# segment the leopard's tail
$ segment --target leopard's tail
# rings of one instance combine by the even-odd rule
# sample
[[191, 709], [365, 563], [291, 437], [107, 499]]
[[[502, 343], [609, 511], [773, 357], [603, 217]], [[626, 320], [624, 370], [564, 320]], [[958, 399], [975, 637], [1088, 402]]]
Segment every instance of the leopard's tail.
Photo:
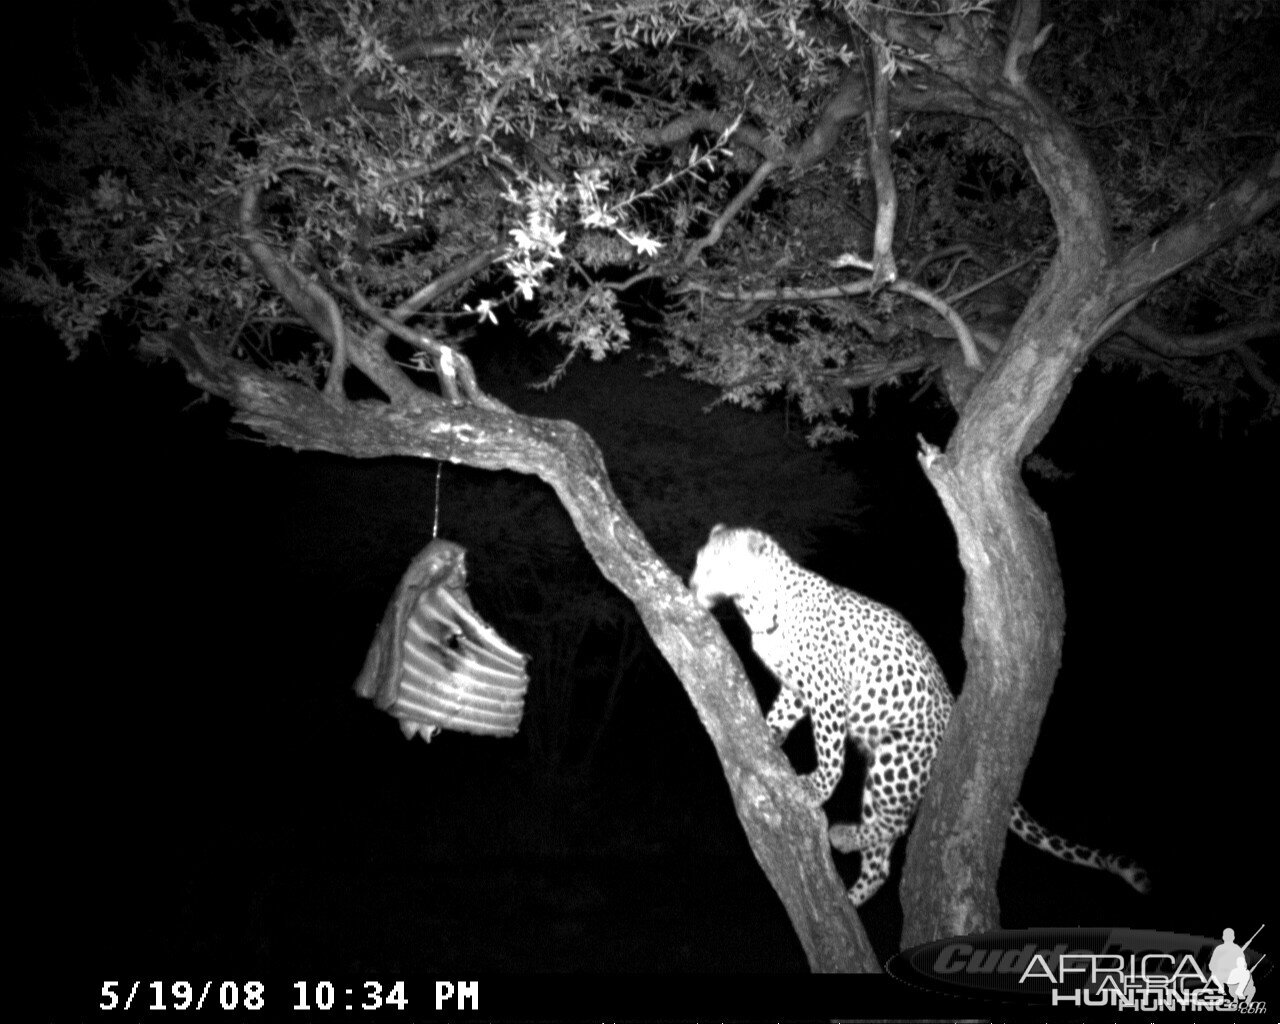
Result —
[[1130, 858], [1106, 854], [1090, 847], [1075, 843], [1049, 831], [1031, 817], [1021, 805], [1016, 803], [1013, 808], [1009, 827], [1012, 832], [1027, 843], [1067, 862], [1104, 870], [1119, 876], [1140, 893], [1147, 894], [1151, 889], [1150, 879], [1146, 871]]

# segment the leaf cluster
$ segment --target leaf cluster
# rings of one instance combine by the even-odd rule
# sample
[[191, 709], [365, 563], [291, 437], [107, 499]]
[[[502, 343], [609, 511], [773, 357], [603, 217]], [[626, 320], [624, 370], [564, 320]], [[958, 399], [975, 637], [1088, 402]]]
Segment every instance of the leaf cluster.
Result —
[[[479, 320], [553, 331], [575, 353], [601, 358], [630, 344], [637, 286], [660, 308], [664, 359], [687, 375], [720, 386], [724, 399], [753, 409], [783, 396], [813, 425], [815, 441], [841, 436], [854, 393], [945, 367], [952, 331], [936, 314], [897, 293], [837, 294], [850, 275], [831, 266], [842, 254], [870, 252], [877, 198], [867, 167], [862, 46], [889, 12], [937, 26], [962, 16], [995, 47], [1003, 37], [1002, 9], [986, 3], [816, 4], [791, 0], [536, 0], [532, 3], [310, 0], [281, 8], [257, 1], [209, 17], [177, 2], [169, 35], [149, 46], [129, 80], [91, 84], [84, 104], [47, 115], [30, 147], [34, 188], [26, 250], [3, 279], [13, 297], [40, 307], [73, 351], [91, 337], [124, 332], [141, 341], [180, 328], [223, 339], [231, 352], [319, 384], [330, 354], [246, 255], [242, 217], [246, 189], [261, 188], [258, 227], [269, 244], [316, 284], [341, 281], [385, 310], [411, 301], [427, 284], [490, 249], [502, 254], [458, 289], [413, 309], [414, 329], [461, 341]], [[1087, 139], [1110, 202], [1118, 245], [1147, 236], [1195, 208], [1277, 139], [1273, 4], [1186, 0], [1116, 5], [1046, 4], [1053, 30], [1033, 66], [1035, 83]], [[1054, 247], [1055, 230], [1044, 195], [1012, 141], [982, 120], [896, 110], [893, 116], [897, 259], [915, 281], [944, 295], [968, 293], [958, 311], [996, 340], [1021, 310]], [[1280, 254], [1274, 217], [1163, 288], [1152, 305], [1172, 330], [1276, 314]], [[936, 57], [893, 46], [894, 89], [908, 90]], [[1226, 381], [1215, 401], [1241, 395], [1239, 364], [1228, 358], [1196, 370], [1197, 381]], [[1004, 270], [998, 289], [979, 284]]]

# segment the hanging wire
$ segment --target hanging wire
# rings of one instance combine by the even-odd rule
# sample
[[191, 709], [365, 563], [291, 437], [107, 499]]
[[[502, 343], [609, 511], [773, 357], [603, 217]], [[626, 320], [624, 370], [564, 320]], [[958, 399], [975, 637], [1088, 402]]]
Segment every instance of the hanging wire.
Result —
[[450, 410], [450, 430], [448, 448], [444, 459], [437, 459], [437, 470], [435, 486], [435, 493], [432, 536], [432, 540], [436, 539], [438, 534], [441, 488], [441, 479], [444, 461], [452, 459], [457, 436], [453, 433], [452, 410]]
[[438, 530], [440, 508], [441, 478], [443, 466], [443, 460], [439, 460], [437, 466], [437, 473], [436, 477], [432, 537], [433, 540], [437, 538]]

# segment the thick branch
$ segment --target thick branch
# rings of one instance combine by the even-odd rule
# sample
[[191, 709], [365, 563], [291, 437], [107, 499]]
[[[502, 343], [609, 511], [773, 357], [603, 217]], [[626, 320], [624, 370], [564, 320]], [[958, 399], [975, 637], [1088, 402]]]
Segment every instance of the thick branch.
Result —
[[1176, 334], [1166, 331], [1134, 313], [1122, 322], [1118, 330], [1154, 353], [1172, 359], [1201, 358], [1239, 349], [1249, 342], [1263, 339], [1280, 340], [1280, 320], [1274, 319], [1254, 321], [1199, 334]]
[[[690, 110], [680, 115], [660, 128], [639, 131], [636, 135], [637, 141], [643, 145], [656, 147], [673, 148], [685, 142], [696, 133], [705, 132], [719, 136], [733, 126], [737, 116], [711, 110]], [[771, 141], [766, 132], [741, 122], [732, 135], [733, 140], [747, 146], [764, 158], [780, 164], [791, 164], [788, 151]]]
[[1019, 87], [1025, 84], [1026, 75], [1031, 57], [1045, 43], [1052, 25], [1039, 29], [1040, 13], [1040, 0], [1019, 0], [1011, 24], [1003, 69], [1003, 77], [1012, 84]]
[[835, 147], [844, 128], [845, 123], [862, 115], [867, 105], [867, 98], [858, 74], [851, 68], [845, 74], [824, 106], [816, 123], [800, 146], [795, 148], [789, 166], [803, 168], [816, 163]]
[[[1150, 367], [1153, 371], [1183, 386], [1240, 398], [1248, 397], [1245, 391], [1227, 379], [1216, 369], [1203, 369], [1196, 363], [1181, 359], [1174, 359], [1158, 354], [1144, 346], [1129, 339], [1122, 331], [1111, 337], [1104, 350], [1106, 356], [1126, 359]], [[1274, 383], [1258, 380], [1266, 392], [1274, 394]], [[1250, 351], [1243, 347], [1238, 351], [1242, 355]]]
[[930, 307], [946, 319], [955, 332], [967, 366], [975, 370], [980, 370], [983, 364], [972, 333], [964, 320], [952, 305], [929, 290], [907, 280], [899, 280], [890, 285], [890, 290], [905, 294]]
[[[464, 283], [501, 258], [506, 250], [504, 245], [494, 245], [479, 252], [439, 275], [390, 311], [389, 315], [392, 320], [402, 323], [448, 292]], [[380, 327], [368, 333], [366, 340], [370, 345], [380, 345], [385, 342], [390, 332]]]
[[683, 584], [656, 555], [612, 491], [600, 452], [586, 433], [572, 423], [537, 419], [470, 405], [455, 407], [421, 401], [392, 406], [370, 401], [330, 403], [312, 388], [287, 382], [224, 356], [217, 347], [186, 333], [169, 341], [194, 386], [227, 399], [237, 411], [236, 420], [278, 443], [297, 449], [322, 450], [355, 457], [403, 456], [442, 459], [490, 470], [509, 470], [537, 476], [554, 489], [601, 572], [634, 603], [649, 633], [682, 682], [718, 753], [752, 849], [784, 905], [814, 971], [875, 971], [877, 963], [831, 861], [824, 815], [809, 805], [793, 769], [773, 744], [744, 671], [712, 617], [697, 606]]
[[1014, 73], [1007, 78], [1008, 62], [994, 49], [978, 47], [977, 41], [951, 35], [964, 32], [963, 19], [951, 19], [942, 29], [929, 29], [921, 20], [896, 16], [884, 19], [890, 40], [915, 51], [935, 53], [935, 59], [918, 65], [909, 82], [896, 80], [892, 100], [897, 109], [959, 114], [988, 121], [1020, 143], [1032, 170], [1049, 201], [1060, 244], [1057, 260], [1077, 269], [1099, 269], [1108, 263], [1111, 249], [1109, 212], [1093, 163], [1075, 131], [1025, 78], [1025, 57], [1043, 41], [1043, 30], [1026, 44], [1022, 37], [1038, 23], [1038, 15], [1026, 4], [1015, 13], [1021, 26], [1012, 40]]
[[894, 380], [905, 374], [913, 373], [926, 369], [929, 364], [929, 358], [926, 352], [922, 350], [916, 354], [898, 359], [889, 360], [879, 364], [863, 362], [852, 369], [846, 367], [825, 375], [830, 380], [852, 391], [874, 386]]
[[[865, 94], [856, 72], [845, 74], [820, 113], [813, 127], [800, 144], [783, 148], [771, 140], [769, 134], [747, 124], [739, 124], [732, 136], [733, 140], [742, 143], [778, 167], [803, 168], [820, 161], [837, 143], [845, 123], [861, 115], [866, 109]], [[714, 111], [692, 110], [684, 113], [660, 128], [638, 133], [637, 138], [643, 144], [671, 148], [685, 141], [698, 131], [722, 134], [734, 124], [735, 116]]]
[[405, 400], [418, 392], [381, 347], [362, 343], [348, 337], [334, 298], [318, 284], [309, 280], [273, 249], [257, 226], [257, 209], [262, 187], [260, 183], [252, 183], [244, 188], [239, 213], [240, 237], [255, 265], [288, 303], [320, 337], [328, 341], [334, 350], [332, 381], [336, 381], [335, 394], [340, 393], [339, 367], [345, 368], [344, 355], [393, 401]]
[[456, 366], [471, 400], [480, 404], [494, 401], [478, 391], [468, 360], [451, 350], [447, 358], [440, 352], [441, 346], [402, 325], [406, 319], [468, 280], [502, 257], [506, 247], [495, 245], [472, 256], [436, 277], [385, 315], [361, 296], [347, 293], [348, 299], [378, 324], [361, 339], [349, 336], [335, 299], [326, 288], [304, 276], [275, 251], [257, 226], [257, 213], [262, 184], [254, 182], [243, 190], [239, 214], [241, 238], [254, 262], [272, 285], [317, 334], [333, 346], [334, 356], [325, 393], [338, 394], [348, 358], [394, 401], [406, 400], [420, 394], [385, 352], [384, 344], [393, 332], [434, 357], [442, 386], [447, 391], [454, 382], [448, 370]]
[[1191, 264], [1270, 213], [1280, 202], [1280, 150], [1254, 165], [1215, 200], [1196, 213], [1152, 239], [1146, 239], [1131, 247], [1118, 261], [1112, 285], [1112, 297], [1116, 306], [1138, 299], [1150, 292], [1156, 285]]
[[890, 158], [890, 139], [888, 97], [893, 66], [888, 47], [881, 40], [873, 38], [867, 42], [865, 64], [872, 83], [873, 100], [866, 112], [869, 146], [868, 157], [875, 188], [877, 211], [873, 245], [873, 260], [872, 283], [876, 288], [896, 280], [897, 274], [893, 251], [897, 212], [897, 189]]
[[412, 330], [375, 307], [352, 283], [344, 288], [334, 287], [382, 330], [395, 335], [431, 357], [445, 398], [454, 406], [462, 405], [464, 399], [474, 405], [495, 411], [507, 411], [505, 405], [480, 390], [471, 361], [457, 350], [426, 335]]
[[[691, 292], [702, 294], [717, 300], [737, 302], [800, 302], [830, 300], [872, 294], [877, 288], [874, 278], [866, 278], [848, 284], [818, 288], [790, 287], [751, 290], [735, 289], [720, 289], [695, 281], [684, 282], [674, 290], [676, 294]], [[972, 333], [959, 313], [947, 302], [929, 290], [909, 280], [899, 279], [888, 285], [888, 291], [906, 295], [928, 306], [945, 318], [955, 331], [966, 364], [975, 369], [981, 369], [982, 361]], [[869, 265], [856, 257], [844, 256], [835, 261], [836, 266], [858, 265], [865, 269], [871, 269]]]

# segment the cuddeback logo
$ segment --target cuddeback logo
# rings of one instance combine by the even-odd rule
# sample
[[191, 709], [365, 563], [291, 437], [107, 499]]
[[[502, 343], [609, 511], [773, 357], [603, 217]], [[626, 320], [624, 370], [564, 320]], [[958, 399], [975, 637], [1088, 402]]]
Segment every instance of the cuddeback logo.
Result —
[[1026, 1004], [1162, 1011], [1172, 1010], [1229, 1011], [1239, 1014], [1266, 1014], [1266, 1002], [1257, 998], [1258, 980], [1271, 972], [1271, 966], [1253, 944], [1262, 927], [1242, 946], [1236, 944], [1234, 931], [1228, 927], [1219, 939], [1180, 933], [1126, 929], [1045, 929], [991, 932], [937, 941], [896, 954], [886, 965], [887, 972], [899, 981], [935, 992]]

